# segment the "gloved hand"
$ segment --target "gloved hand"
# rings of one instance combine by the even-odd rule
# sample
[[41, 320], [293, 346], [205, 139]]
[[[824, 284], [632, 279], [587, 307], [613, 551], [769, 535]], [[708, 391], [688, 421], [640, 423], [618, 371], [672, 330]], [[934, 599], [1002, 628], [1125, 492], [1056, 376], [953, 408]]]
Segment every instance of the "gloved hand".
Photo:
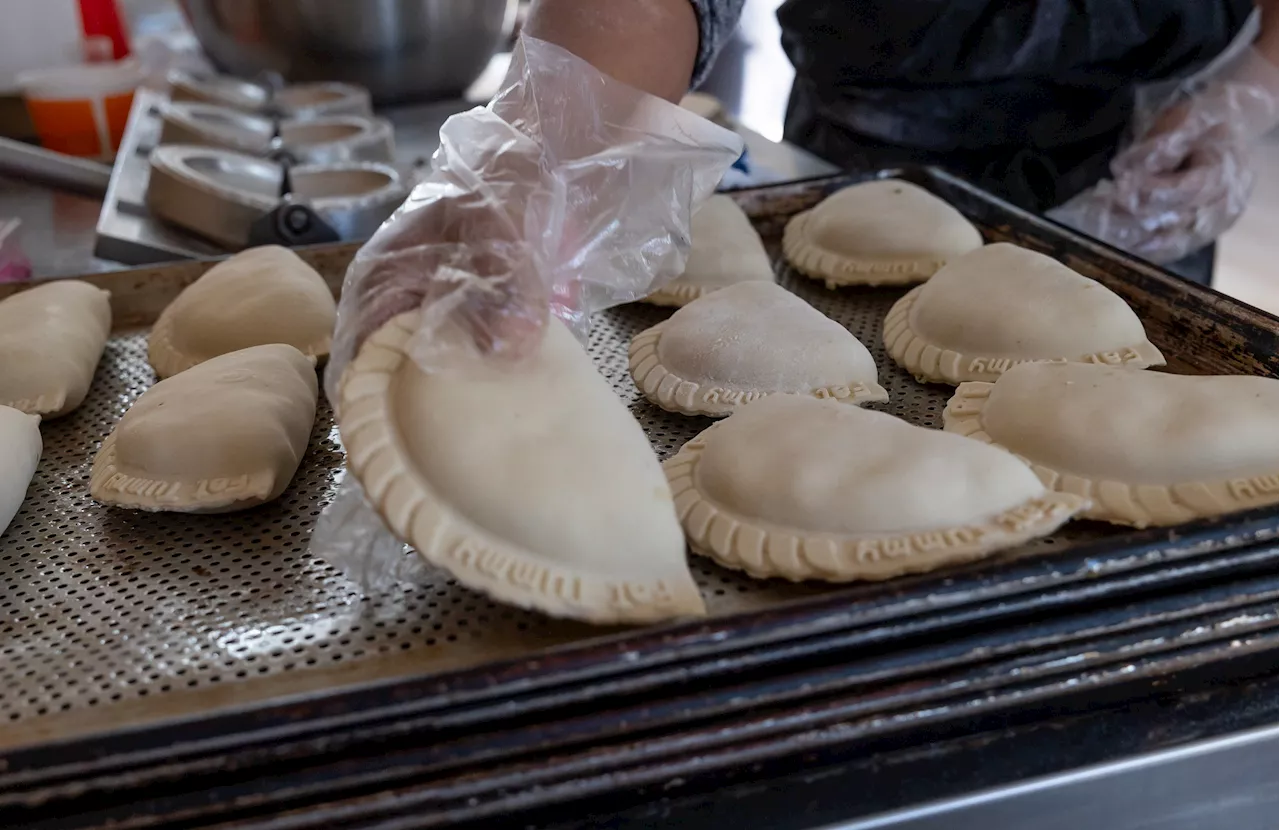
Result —
[[399, 312], [422, 307], [422, 323], [409, 348], [414, 361], [430, 372], [471, 359], [517, 358], [537, 343], [548, 313], [555, 314], [583, 339], [591, 312], [643, 296], [681, 271], [689, 246], [689, 218], [695, 205], [709, 196], [730, 164], [741, 154], [741, 138], [681, 108], [610, 79], [576, 56], [550, 43], [522, 35], [502, 89], [488, 107], [453, 116], [444, 124], [430, 173], [354, 259], [345, 278], [326, 385], [331, 401], [341, 374], [365, 337]]
[[[470, 360], [515, 362], [536, 346], [552, 313], [585, 341], [592, 312], [642, 297], [682, 272], [688, 251], [691, 211], [710, 195], [743, 148], [740, 137], [691, 113], [604, 76], [588, 63], [552, 44], [522, 35], [502, 89], [488, 107], [453, 116], [444, 124], [430, 173], [354, 258], [344, 281], [332, 351], [325, 378], [328, 400], [336, 402], [339, 378], [367, 336], [401, 312], [422, 309], [419, 325], [409, 344], [409, 356], [425, 371], [465, 371]], [[368, 589], [416, 577], [422, 563], [403, 555], [404, 546], [387, 532], [354, 478], [346, 479], [322, 515], [312, 536], [312, 549]]]
[[1146, 114], [1139, 99], [1138, 140], [1114, 158], [1111, 165], [1112, 177], [1048, 213], [1050, 217], [1156, 263], [1171, 263], [1212, 242], [1236, 221], [1247, 205], [1254, 178], [1249, 162], [1253, 143], [1277, 122], [1276, 69], [1258, 55], [1251, 53], [1234, 63], [1228, 76], [1182, 87], [1163, 108]]
[[[478, 125], [496, 132], [510, 131], [514, 144], [532, 143], [486, 111], [470, 113], [443, 132], [435, 171], [416, 188], [397, 214], [359, 251], [345, 278], [332, 364], [325, 381], [334, 384], [365, 338], [396, 315], [421, 307], [431, 319], [424, 336], [433, 339], [445, 323], [459, 327], [480, 354], [502, 358], [522, 355], [537, 341], [548, 312], [550, 287], [540, 278], [532, 249], [525, 239], [525, 208], [540, 178], [535, 147], [521, 147], [521, 152], [467, 140]], [[457, 172], [483, 170], [485, 175], [470, 179]], [[456, 341], [440, 337], [439, 348]]]

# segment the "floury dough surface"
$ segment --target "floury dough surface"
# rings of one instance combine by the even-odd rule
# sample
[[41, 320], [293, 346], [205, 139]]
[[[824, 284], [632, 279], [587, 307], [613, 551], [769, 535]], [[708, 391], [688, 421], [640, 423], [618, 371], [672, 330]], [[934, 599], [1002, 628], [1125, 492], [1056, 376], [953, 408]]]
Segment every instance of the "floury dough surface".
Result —
[[166, 307], [155, 323], [148, 344], [148, 357], [160, 377], [169, 377], [216, 356], [259, 345], [278, 343], [289, 344], [308, 356], [319, 358], [327, 356], [336, 319], [336, 303], [324, 279], [293, 252], [277, 245], [248, 249], [214, 266]]
[[927, 282], [898, 299], [885, 318], [882, 338], [891, 357], [923, 382], [993, 381], [1012, 366], [1036, 361], [1081, 362], [1141, 368], [1164, 365], [1163, 354], [1148, 339], [1141, 321], [1119, 295], [1051, 258], [1011, 244], [992, 244], [947, 264]]
[[111, 329], [112, 321], [109, 292], [79, 280], [54, 280], [18, 293], [0, 302], [0, 405], [12, 407], [47, 420], [67, 414], [79, 406], [87, 394]]
[[140, 396], [106, 439], [92, 467], [90, 493], [96, 500], [115, 505], [146, 510], [188, 512], [222, 512], [242, 509], [275, 499], [287, 488], [306, 450], [314, 420], [319, 386], [312, 358], [285, 344], [268, 344], [221, 355], [156, 384]]
[[912, 330], [931, 343], [966, 354], [1034, 360], [1077, 357], [1087, 354], [1121, 349], [1147, 340], [1138, 315], [1117, 295], [1098, 282], [1081, 275], [1049, 257], [1005, 242], [984, 248], [946, 266], [920, 290], [909, 320]]
[[1088, 517], [1136, 526], [1169, 525], [1275, 503], [1280, 486], [1279, 383], [1271, 378], [1236, 376], [1186, 376], [1118, 367], [1071, 364], [1025, 364], [1010, 369], [995, 383], [962, 383], [944, 411], [946, 429], [1006, 448], [1031, 464], [1041, 479], [1056, 490], [1081, 494], [1094, 501]]
[[1035, 364], [1012, 369], [993, 387], [982, 418], [987, 432], [1010, 450], [1066, 472], [1139, 484], [1173, 484], [1185, 481], [1275, 474], [1280, 450], [1277, 427], [1280, 422], [1280, 383], [1271, 378], [1236, 376], [1189, 376], [1078, 364], [1053, 365]]
[[1044, 492], [1044, 487], [1027, 466], [1009, 454], [959, 437], [915, 426], [887, 414], [795, 398], [777, 398], [746, 407], [722, 424], [708, 440], [695, 482], [709, 498], [775, 525], [818, 533], [869, 535], [910, 533], [959, 526], [994, 516]]
[[972, 559], [1052, 532], [1088, 502], [1075, 496], [1050, 493], [1027, 465], [1008, 452], [954, 435], [915, 426], [890, 415], [802, 396], [776, 396], [751, 404], [696, 437], [664, 464], [692, 550], [755, 576], [836, 581], [885, 578]]
[[40, 418], [6, 406], [0, 406], [0, 536], [1, 538], [23, 503], [26, 492], [37, 468], [42, 450], [42, 440], [39, 428]]
[[652, 304], [681, 306], [716, 290], [744, 282], [774, 282], [774, 272], [764, 245], [747, 216], [732, 198], [718, 194], [711, 196], [692, 218], [691, 231], [691, 248], [683, 274], [645, 299]]
[[903, 284], [927, 279], [946, 263], [980, 248], [983, 241], [980, 233], [959, 211], [924, 189], [902, 180], [888, 179], [856, 184], [835, 192], [812, 209], [798, 214], [788, 222], [782, 245], [788, 260], [803, 274], [835, 286], [865, 284]]
[[772, 394], [800, 394], [837, 398], [853, 404], [888, 398], [877, 382], [877, 366], [869, 351], [853, 334], [789, 291], [771, 282], [753, 282], [722, 289], [679, 309], [667, 320], [635, 337], [629, 350], [632, 376], [645, 396], [664, 409], [692, 414], [725, 415], [741, 404]]
[[597, 622], [637, 622], [700, 614], [705, 610], [685, 560], [685, 547], [666, 480], [647, 436], [568, 330], [553, 317], [535, 354], [515, 367], [426, 374], [405, 356], [405, 347], [416, 328], [416, 312], [393, 319], [366, 342], [342, 380], [341, 427], [352, 473], [360, 479], [370, 500], [394, 530], [433, 564], [447, 569], [468, 586], [505, 601], [555, 615]]

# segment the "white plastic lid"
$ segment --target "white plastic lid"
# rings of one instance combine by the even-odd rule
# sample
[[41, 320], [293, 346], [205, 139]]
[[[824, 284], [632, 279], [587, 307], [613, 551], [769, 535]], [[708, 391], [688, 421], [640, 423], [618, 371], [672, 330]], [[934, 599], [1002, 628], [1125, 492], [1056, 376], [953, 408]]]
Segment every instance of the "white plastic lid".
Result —
[[140, 65], [131, 59], [117, 62], [84, 64], [23, 72], [18, 75], [17, 80], [25, 98], [39, 100], [76, 100], [111, 96], [135, 90], [141, 83], [145, 76]]

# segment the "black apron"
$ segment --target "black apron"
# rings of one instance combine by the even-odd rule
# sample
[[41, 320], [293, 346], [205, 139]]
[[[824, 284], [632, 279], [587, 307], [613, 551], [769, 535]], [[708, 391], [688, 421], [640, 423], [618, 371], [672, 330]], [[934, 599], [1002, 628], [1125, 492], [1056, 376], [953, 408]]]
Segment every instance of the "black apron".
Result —
[[850, 169], [872, 169], [907, 163], [940, 165], [1028, 210], [1042, 213], [1104, 178], [1132, 115], [1134, 85], [1188, 73], [1221, 54], [1254, 10], [1251, 0], [788, 0], [778, 10], [783, 46], [798, 71], [787, 111], [785, 138], [824, 158]]

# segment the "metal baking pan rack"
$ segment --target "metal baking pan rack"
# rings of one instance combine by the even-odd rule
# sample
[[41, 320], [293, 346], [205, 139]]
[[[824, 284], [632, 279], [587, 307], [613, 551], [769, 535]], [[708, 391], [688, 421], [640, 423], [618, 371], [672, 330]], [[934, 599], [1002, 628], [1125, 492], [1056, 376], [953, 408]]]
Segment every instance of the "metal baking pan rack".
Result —
[[[291, 486], [278, 501], [250, 511], [215, 517], [109, 510], [87, 497], [88, 468], [101, 440], [154, 377], [146, 361], [146, 325], [210, 263], [188, 262], [88, 278], [112, 291], [117, 323], [88, 399], [73, 415], [43, 425], [44, 455], [24, 506], [0, 544], [0, 770], [19, 776], [144, 744], [139, 728], [227, 731], [263, 721], [281, 701], [359, 708], [366, 692], [412, 681], [424, 701], [474, 704], [540, 688], [566, 688], [618, 674], [655, 671], [676, 661], [699, 665], [703, 678], [807, 652], [869, 626], [909, 625], [916, 632], [1037, 607], [1047, 614], [1104, 597], [1128, 597], [1249, 567], [1275, 570], [1276, 512], [1268, 508], [1175, 530], [1133, 531], [1095, 523], [1071, 523], [1058, 534], [985, 562], [883, 584], [850, 587], [753, 580], [693, 556], [690, 563], [708, 605], [709, 620], [637, 629], [605, 629], [555, 620], [491, 602], [439, 573], [429, 585], [396, 588], [366, 597], [308, 549], [308, 536], [342, 474], [343, 456], [329, 406], [321, 404], [307, 455]], [[1048, 253], [1116, 290], [1134, 307], [1175, 371], [1276, 375], [1276, 318], [1170, 276], [1003, 204], [963, 182], [926, 168], [882, 172], [907, 178], [941, 195], [973, 220], [990, 240], [1007, 240]], [[880, 324], [900, 289], [829, 290], [790, 271], [780, 257], [778, 241], [787, 217], [861, 177], [848, 176], [735, 192], [766, 238], [782, 284], [849, 329], [874, 353], [891, 400], [878, 408], [937, 429], [951, 387], [920, 385], [891, 362], [881, 345]], [[663, 412], [643, 401], [626, 372], [630, 337], [671, 312], [635, 303], [599, 315], [588, 348], [599, 369], [629, 406], [665, 459], [710, 422]], [[337, 288], [355, 245], [333, 245], [299, 251]]]

